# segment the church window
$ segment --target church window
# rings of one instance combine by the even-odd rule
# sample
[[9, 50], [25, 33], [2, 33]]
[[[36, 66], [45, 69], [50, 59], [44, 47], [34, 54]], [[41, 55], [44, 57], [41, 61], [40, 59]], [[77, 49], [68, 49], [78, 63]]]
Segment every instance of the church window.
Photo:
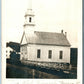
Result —
[[31, 17], [29, 17], [29, 22], [31, 22]]
[[48, 54], [48, 58], [52, 58], [52, 50], [49, 50]]
[[59, 54], [59, 59], [63, 59], [63, 51], [60, 51]]
[[37, 51], [37, 58], [41, 58], [40, 57], [41, 50], [39, 48]]

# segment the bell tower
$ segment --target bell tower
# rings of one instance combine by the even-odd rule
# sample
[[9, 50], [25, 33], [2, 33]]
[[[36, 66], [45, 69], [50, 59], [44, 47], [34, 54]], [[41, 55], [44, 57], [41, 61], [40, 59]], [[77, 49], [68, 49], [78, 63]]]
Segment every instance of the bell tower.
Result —
[[32, 0], [29, 0], [28, 7], [27, 11], [26, 12], [24, 17], [25, 17], [24, 29], [25, 33], [30, 33], [34, 32], [34, 25], [35, 27], [34, 16], [35, 16], [33, 11], [32, 8]]

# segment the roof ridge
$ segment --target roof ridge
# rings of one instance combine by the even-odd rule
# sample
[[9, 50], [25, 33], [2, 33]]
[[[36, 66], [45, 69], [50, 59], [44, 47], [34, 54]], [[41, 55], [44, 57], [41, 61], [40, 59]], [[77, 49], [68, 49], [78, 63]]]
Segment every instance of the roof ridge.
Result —
[[60, 32], [61, 33], [55, 32], [51, 32], [39, 31], [34, 31], [34, 33], [47, 33], [58, 34], [63, 34], [64, 36], [64, 34]]

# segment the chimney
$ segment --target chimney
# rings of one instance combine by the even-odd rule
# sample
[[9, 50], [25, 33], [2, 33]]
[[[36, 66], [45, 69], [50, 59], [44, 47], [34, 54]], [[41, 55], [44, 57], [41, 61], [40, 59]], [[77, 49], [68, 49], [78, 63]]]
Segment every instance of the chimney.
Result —
[[65, 32], [65, 37], [67, 37], [67, 32]]
[[61, 33], [63, 33], [63, 30], [61, 30]]

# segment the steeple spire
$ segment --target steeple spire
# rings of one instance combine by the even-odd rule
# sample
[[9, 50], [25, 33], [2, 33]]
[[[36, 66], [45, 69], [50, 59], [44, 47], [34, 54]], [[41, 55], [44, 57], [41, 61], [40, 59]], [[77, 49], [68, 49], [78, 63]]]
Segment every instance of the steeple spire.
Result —
[[35, 16], [32, 10], [32, 0], [28, 0], [28, 7], [27, 5], [28, 8], [25, 14], [25, 18], [24, 29], [26, 33], [28, 30], [28, 33], [34, 31], [35, 22], [34, 21], [34, 16]]
[[32, 9], [32, 0], [28, 0], [28, 9]]

